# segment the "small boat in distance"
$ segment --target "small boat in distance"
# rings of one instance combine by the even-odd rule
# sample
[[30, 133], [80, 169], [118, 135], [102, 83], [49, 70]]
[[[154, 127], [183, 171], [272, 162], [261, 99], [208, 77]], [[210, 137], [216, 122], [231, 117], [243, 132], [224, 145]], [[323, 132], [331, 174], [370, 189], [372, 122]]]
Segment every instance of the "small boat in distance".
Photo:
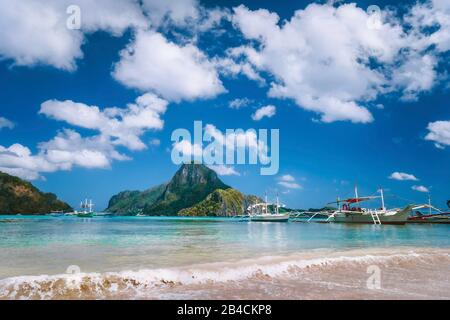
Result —
[[[356, 197], [342, 200], [338, 199], [336, 202], [332, 202], [329, 204], [337, 204], [339, 209], [330, 213], [327, 221], [330, 222], [344, 223], [389, 224], [406, 224], [409, 213], [416, 205], [409, 205], [404, 208], [400, 208], [388, 209], [385, 207], [383, 189], [377, 190], [380, 192], [380, 196], [373, 196], [359, 197], [357, 188], [355, 185], [355, 196]], [[352, 205], [362, 202], [378, 198], [381, 199], [381, 209], [371, 209], [358, 207]]]
[[75, 211], [76, 215], [79, 217], [85, 218], [89, 218], [94, 216], [93, 205], [91, 198], [88, 203], [88, 199], [85, 199], [84, 203], [83, 200], [80, 205], [80, 209], [81, 207], [82, 211]]
[[50, 214], [47, 214], [53, 217], [60, 217], [64, 215], [64, 211], [62, 210], [53, 210], [55, 211], [51, 211]]
[[289, 213], [279, 213], [280, 204], [279, 206], [278, 196], [275, 204], [270, 205], [276, 209], [272, 213], [269, 209], [269, 204], [267, 201], [267, 194], [263, 203], [256, 203], [248, 207], [248, 212], [250, 221], [257, 222], [287, 222], [289, 219]]

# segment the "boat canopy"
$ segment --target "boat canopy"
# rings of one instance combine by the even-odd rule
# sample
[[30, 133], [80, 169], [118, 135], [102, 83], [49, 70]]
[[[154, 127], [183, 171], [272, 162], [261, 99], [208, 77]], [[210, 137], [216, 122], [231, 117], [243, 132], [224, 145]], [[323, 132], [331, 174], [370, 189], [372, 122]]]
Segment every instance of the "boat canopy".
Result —
[[329, 204], [346, 203], [350, 204], [353, 203], [357, 203], [374, 199], [380, 198], [380, 196], [366, 196], [368, 197], [364, 197], [352, 198], [344, 199], [328, 203]]

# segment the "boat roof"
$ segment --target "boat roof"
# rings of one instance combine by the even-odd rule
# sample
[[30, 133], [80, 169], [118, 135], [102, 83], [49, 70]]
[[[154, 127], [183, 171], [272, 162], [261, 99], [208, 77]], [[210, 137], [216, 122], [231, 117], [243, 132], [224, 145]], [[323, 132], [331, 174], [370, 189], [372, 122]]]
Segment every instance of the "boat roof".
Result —
[[328, 204], [332, 204], [341, 203], [343, 202], [351, 204], [352, 203], [357, 203], [365, 201], [368, 201], [374, 199], [380, 198], [380, 196], [367, 196], [367, 197], [349, 198], [336, 201], [328, 203]]

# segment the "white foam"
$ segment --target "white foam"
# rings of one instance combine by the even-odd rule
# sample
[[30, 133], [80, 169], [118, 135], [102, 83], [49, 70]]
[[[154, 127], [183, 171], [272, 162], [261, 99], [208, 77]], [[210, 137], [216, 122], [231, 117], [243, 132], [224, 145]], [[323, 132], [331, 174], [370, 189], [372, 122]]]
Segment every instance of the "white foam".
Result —
[[97, 298], [102, 298], [106, 295], [131, 294], [138, 296], [155, 288], [166, 286], [176, 286], [211, 283], [222, 283], [230, 281], [240, 281], [256, 277], [289, 277], [297, 272], [314, 267], [326, 268], [330, 266], [341, 265], [381, 264], [396, 261], [406, 261], [419, 259], [450, 258], [449, 252], [435, 251], [431, 253], [413, 251], [387, 254], [383, 250], [382, 254], [367, 254], [361, 255], [361, 251], [330, 254], [326, 257], [315, 257], [311, 255], [276, 257], [265, 257], [249, 260], [242, 260], [234, 262], [213, 263], [177, 268], [143, 269], [136, 271], [131, 270], [118, 272], [67, 274], [13, 277], [0, 280], [0, 298], [7, 299], [50, 299], [56, 297], [63, 297], [70, 294], [82, 297], [86, 290]]

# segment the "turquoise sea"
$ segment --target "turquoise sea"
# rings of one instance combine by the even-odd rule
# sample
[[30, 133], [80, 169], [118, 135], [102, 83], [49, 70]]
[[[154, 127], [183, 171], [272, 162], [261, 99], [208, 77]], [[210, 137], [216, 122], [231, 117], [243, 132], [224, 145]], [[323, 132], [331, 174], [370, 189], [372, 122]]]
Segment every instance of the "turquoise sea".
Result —
[[[328, 297], [343, 298], [347, 292], [370, 298], [390, 297], [435, 298], [450, 298], [450, 225], [358, 225], [292, 222], [286, 223], [268, 223], [248, 222], [233, 218], [126, 217], [96, 217], [92, 218], [37, 216], [0, 216], [0, 299], [31, 298], [43, 299], [52, 298], [245, 298], [324, 298]], [[389, 274], [389, 291], [371, 291], [366, 288], [367, 266], [375, 264], [385, 269], [386, 280]], [[417, 282], [421, 277], [434, 287], [422, 296], [413, 296], [420, 283], [405, 288], [405, 275]], [[351, 290], [343, 290], [347, 284], [362, 284]], [[434, 272], [434, 276], [424, 277], [424, 272]]]

